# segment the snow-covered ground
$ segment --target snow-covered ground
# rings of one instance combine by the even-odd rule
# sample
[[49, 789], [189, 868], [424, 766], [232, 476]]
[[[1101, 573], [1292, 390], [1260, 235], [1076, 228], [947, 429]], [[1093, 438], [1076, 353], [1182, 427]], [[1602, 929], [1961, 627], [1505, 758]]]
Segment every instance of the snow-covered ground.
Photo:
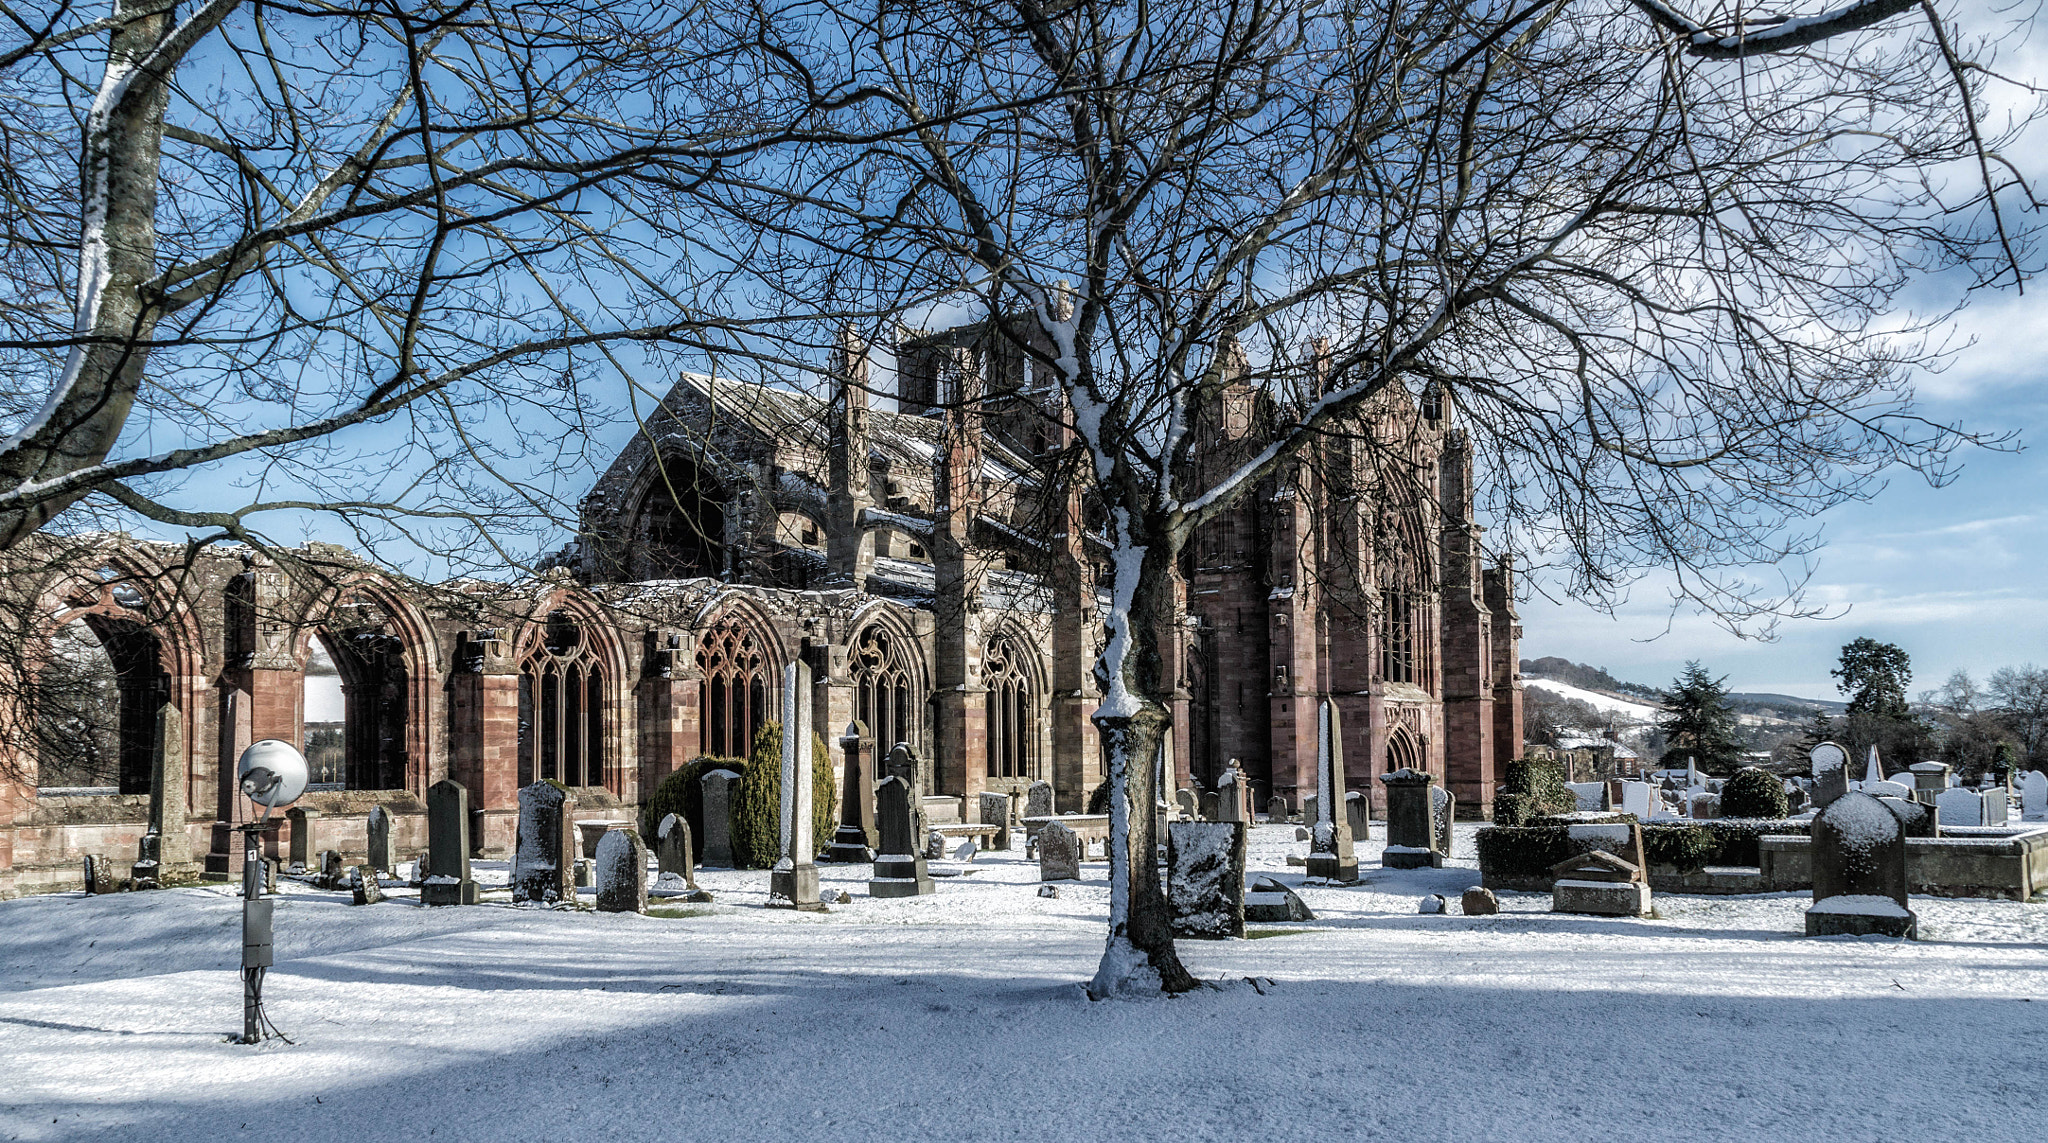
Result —
[[[648, 917], [486, 906], [422, 910], [408, 898], [357, 909], [343, 895], [292, 885], [277, 911], [278, 961], [266, 990], [272, 1016], [294, 1042], [238, 1047], [238, 900], [216, 887], [94, 898], [58, 894], [0, 903], [0, 1139], [689, 1140], [927, 1141], [1311, 1138], [1383, 1140], [2038, 1140], [2048, 1109], [2048, 905], [1915, 898], [1924, 941], [1801, 937], [1802, 896], [1659, 897], [1659, 920], [1549, 916], [1547, 897], [1504, 893], [1502, 916], [1458, 916], [1456, 895], [1478, 879], [1463, 825], [1453, 866], [1440, 870], [1380, 871], [1378, 837], [1360, 847], [1369, 877], [1357, 888], [1302, 888], [1317, 923], [1253, 928], [1263, 939], [1181, 945], [1193, 970], [1221, 987], [1172, 1000], [1089, 1003], [1080, 990], [1102, 947], [1106, 864], [1045, 900], [1020, 852], [941, 864], [936, 896], [887, 902], [865, 896], [866, 867], [822, 867], [824, 888], [855, 895], [823, 917], [762, 909], [767, 873], [702, 873], [718, 902]], [[1254, 869], [1299, 886], [1293, 826], [1256, 828]], [[1451, 916], [1417, 915], [1423, 893], [1451, 896]]]
[[1625, 700], [1548, 679], [1529, 677], [1523, 680], [1525, 688], [1539, 688], [1559, 696], [1585, 702], [1599, 711], [1617, 713], [1641, 722], [1653, 722], [1662, 715], [1662, 709], [1655, 705]]

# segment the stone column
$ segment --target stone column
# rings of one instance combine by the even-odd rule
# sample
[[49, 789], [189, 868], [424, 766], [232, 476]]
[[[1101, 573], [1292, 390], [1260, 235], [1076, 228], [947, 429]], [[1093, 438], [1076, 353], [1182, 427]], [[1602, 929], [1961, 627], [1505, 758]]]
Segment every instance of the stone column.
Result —
[[772, 871], [768, 905], [812, 911], [821, 909], [813, 838], [812, 679], [810, 666], [799, 658], [785, 666], [783, 679], [780, 820], [781, 856]]
[[1353, 839], [1343, 797], [1345, 790], [1341, 714], [1333, 702], [1326, 699], [1319, 705], [1316, 738], [1316, 810], [1311, 832], [1311, 849], [1306, 865], [1308, 876], [1348, 883], [1358, 881], [1358, 868]]
[[856, 720], [848, 724], [838, 742], [844, 758], [839, 826], [828, 852], [831, 860], [838, 862], [865, 862], [874, 860], [870, 847], [877, 842], [870, 768], [874, 741], [864, 724]]
[[187, 757], [182, 714], [174, 703], [165, 702], [158, 709], [148, 832], [158, 837], [154, 857], [161, 863], [163, 876], [169, 874], [173, 867], [190, 866], [193, 858], [188, 818], [186, 769]]
[[470, 840], [483, 855], [509, 855], [514, 848], [521, 776], [519, 754], [519, 673], [501, 629], [485, 628], [467, 634], [470, 659], [451, 679], [450, 728], [450, 776], [470, 789], [472, 809], [480, 811], [481, 827]]

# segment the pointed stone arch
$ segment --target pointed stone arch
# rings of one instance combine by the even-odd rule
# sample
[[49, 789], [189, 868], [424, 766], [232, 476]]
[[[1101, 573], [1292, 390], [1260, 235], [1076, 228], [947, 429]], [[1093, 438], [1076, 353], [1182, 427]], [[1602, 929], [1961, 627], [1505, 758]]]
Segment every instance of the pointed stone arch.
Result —
[[981, 659], [986, 719], [986, 775], [989, 780], [1038, 780], [1046, 777], [1050, 767], [1043, 754], [1044, 720], [1048, 700], [1047, 673], [1040, 645], [1014, 622], [1004, 622], [985, 637]]
[[[345, 577], [315, 597], [298, 625], [291, 654], [303, 669], [322, 650], [340, 677], [344, 701], [338, 773], [331, 776], [349, 790], [406, 790], [423, 799], [432, 776], [429, 772], [442, 656], [433, 628], [405, 591], [382, 575], [362, 571]], [[315, 760], [311, 725], [304, 728], [309, 761]]]
[[879, 753], [886, 753], [896, 742], [908, 742], [921, 758], [930, 755], [931, 668], [925, 646], [909, 622], [889, 606], [878, 602], [859, 612], [849, 626], [854, 633], [848, 645], [848, 666], [853, 680], [855, 717], [868, 727]]
[[514, 642], [514, 659], [519, 669], [519, 785], [550, 778], [572, 787], [601, 787], [616, 795], [623, 792], [627, 756], [622, 744], [628, 723], [623, 692], [627, 661], [610, 618], [600, 604], [578, 589], [559, 589], [542, 596]]
[[696, 664], [702, 675], [700, 722], [704, 754], [746, 757], [761, 726], [776, 717], [781, 669], [788, 659], [770, 619], [750, 598], [738, 593], [726, 593], [703, 610], [697, 640]]

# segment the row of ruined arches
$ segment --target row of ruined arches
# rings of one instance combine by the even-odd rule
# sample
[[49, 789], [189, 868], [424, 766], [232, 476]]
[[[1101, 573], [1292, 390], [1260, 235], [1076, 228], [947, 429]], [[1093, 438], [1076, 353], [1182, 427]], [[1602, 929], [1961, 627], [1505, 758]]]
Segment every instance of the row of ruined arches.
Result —
[[[156, 760], [159, 708], [176, 700], [172, 678], [201, 674], [189, 613], [153, 605], [136, 585], [142, 577], [113, 573], [51, 613], [50, 650], [35, 691], [39, 788], [77, 792], [147, 794]], [[402, 599], [366, 584], [344, 589], [318, 619], [299, 626], [283, 649], [304, 669], [300, 725], [316, 789], [423, 791], [432, 691], [444, 685], [432, 630]], [[625, 658], [605, 617], [559, 601], [516, 636], [519, 782], [550, 778], [571, 786], [621, 788], [621, 737], [636, 728]], [[783, 650], [766, 615], [739, 603], [722, 609], [697, 639], [702, 753], [744, 757], [764, 722], [777, 718]], [[879, 743], [907, 742], [927, 754], [933, 737], [930, 674], [923, 645], [899, 621], [880, 613], [858, 627], [848, 657], [858, 716]], [[987, 641], [989, 737], [987, 772], [992, 777], [1042, 777], [1039, 740], [1047, 694], [1035, 649], [1015, 628], [1005, 628]], [[253, 663], [259, 653], [245, 580], [229, 585], [222, 653], [230, 671]], [[451, 669], [479, 671], [482, 660], [460, 636]]]

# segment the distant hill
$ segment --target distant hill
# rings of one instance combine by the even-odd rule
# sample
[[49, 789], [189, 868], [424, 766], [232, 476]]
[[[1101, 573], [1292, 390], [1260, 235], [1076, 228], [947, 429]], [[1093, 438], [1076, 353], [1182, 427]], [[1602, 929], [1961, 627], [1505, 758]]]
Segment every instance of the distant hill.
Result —
[[1563, 683], [1585, 690], [1607, 693], [1619, 697], [1650, 701], [1653, 705], [1662, 699], [1658, 688], [1636, 683], [1617, 680], [1603, 668], [1576, 663], [1560, 657], [1545, 657], [1532, 660], [1520, 660], [1520, 674]]
[[1831, 716], [1838, 716], [1846, 712], [1847, 704], [1841, 701], [1810, 699], [1780, 694], [1759, 692], [1730, 692], [1729, 698], [1731, 707], [1741, 712], [1762, 714], [1774, 711], [1783, 715], [1796, 715], [1808, 716], [1816, 710], [1824, 711]]

